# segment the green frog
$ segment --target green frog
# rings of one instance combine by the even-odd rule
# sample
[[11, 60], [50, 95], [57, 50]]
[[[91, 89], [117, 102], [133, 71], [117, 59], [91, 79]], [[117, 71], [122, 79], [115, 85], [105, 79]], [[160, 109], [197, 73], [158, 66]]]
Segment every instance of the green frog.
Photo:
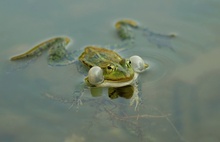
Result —
[[138, 74], [139, 73], [144, 71], [148, 66], [149, 65], [145, 63], [142, 58], [136, 55], [131, 57], [127, 59], [122, 58], [119, 54], [111, 50], [104, 48], [93, 46], [89, 46], [85, 48], [83, 53], [79, 56], [79, 61], [80, 61], [86, 66], [90, 69], [88, 73], [88, 75], [85, 79], [85, 81], [89, 86], [94, 87], [120, 87], [124, 86], [129, 85], [137, 78]]

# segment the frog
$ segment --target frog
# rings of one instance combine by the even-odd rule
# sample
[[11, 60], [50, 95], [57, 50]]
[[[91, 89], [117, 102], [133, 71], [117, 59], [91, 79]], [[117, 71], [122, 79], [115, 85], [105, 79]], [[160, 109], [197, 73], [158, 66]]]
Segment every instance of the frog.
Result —
[[[131, 105], [136, 104], [135, 106], [135, 110], [136, 110], [139, 103], [138, 91], [127, 91], [125, 90], [132, 90], [132, 89], [129, 88], [134, 88], [133, 90], [135, 90], [137, 87], [136, 82], [139, 74], [143, 72], [147, 69], [149, 65], [140, 57], [136, 55], [131, 56], [129, 59], [123, 58], [117, 53], [111, 50], [105, 48], [94, 46], [87, 46], [84, 50], [84, 51], [79, 57], [79, 61], [89, 68], [88, 75], [85, 79], [85, 83], [90, 87], [96, 87], [100, 88], [107, 87], [108, 89], [108, 94], [111, 99], [119, 98], [117, 97], [119, 96], [124, 98], [128, 98], [130, 99], [132, 97], [123, 97], [127, 95], [122, 95], [120, 94], [126, 94], [128, 95], [133, 94], [129, 96], [134, 96], [131, 100]], [[122, 93], [122, 92], [126, 92], [127, 93]]]
[[111, 50], [105, 48], [94, 46], [87, 46], [84, 50], [84, 51], [79, 57], [79, 61], [89, 68], [90, 68], [88, 75], [85, 79], [85, 81], [89, 86], [94, 87], [122, 87], [128, 85], [130, 85], [138, 76], [138, 74], [148, 68], [149, 65], [140, 57], [136, 55], [132, 56], [128, 59], [123, 58], [117, 53]]

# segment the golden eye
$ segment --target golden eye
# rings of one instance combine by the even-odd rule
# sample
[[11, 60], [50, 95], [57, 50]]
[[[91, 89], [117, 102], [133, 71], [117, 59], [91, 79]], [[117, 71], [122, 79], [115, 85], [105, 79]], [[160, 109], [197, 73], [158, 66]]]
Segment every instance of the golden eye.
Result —
[[131, 63], [131, 61], [129, 59], [128, 62], [129, 66]]
[[130, 60], [126, 60], [126, 66], [129, 67], [131, 66], [131, 61]]
[[109, 70], [113, 69], [112, 68], [111, 65], [108, 65], [107, 68]]
[[116, 67], [112, 65], [108, 65], [107, 67], [107, 71], [108, 73], [112, 72], [115, 68]]

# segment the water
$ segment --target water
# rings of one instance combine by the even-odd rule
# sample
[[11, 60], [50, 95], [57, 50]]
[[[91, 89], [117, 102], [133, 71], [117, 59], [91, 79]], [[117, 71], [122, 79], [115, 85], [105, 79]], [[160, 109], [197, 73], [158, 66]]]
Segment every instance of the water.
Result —
[[[190, 142], [197, 141], [204, 142], [208, 141], [217, 142], [220, 138], [218, 133], [220, 126], [219, 104], [220, 84], [219, 48], [220, 0], [187, 0], [183, 1], [169, 0], [165, 1], [159, 0], [151, 0], [139, 2], [129, 0], [113, 1], [72, 1], [68, 0], [58, 1], [26, 0], [14, 1], [0, 1], [0, 16], [1, 20], [0, 35], [0, 69], [0, 141], [4, 142], [49, 141], [60, 142], [113, 141], [177, 141]], [[103, 45], [119, 42], [112, 24], [120, 18], [131, 18], [139, 21], [141, 25], [153, 32], [151, 38], [138, 34], [136, 40], [136, 48], [130, 49], [121, 53], [125, 58], [135, 54], [139, 55], [150, 64], [150, 69], [141, 75], [140, 86], [142, 91], [143, 105], [139, 112], [133, 112], [134, 108], [120, 105], [120, 101], [128, 104], [128, 100], [114, 100], [110, 103], [107, 96], [93, 98], [91, 102], [85, 102], [77, 112], [75, 106], [71, 107], [72, 94], [77, 85], [83, 80], [83, 75], [77, 72], [76, 66], [72, 65], [63, 67], [48, 67], [45, 54], [27, 66], [20, 62], [9, 62], [10, 57], [23, 52], [40, 42], [51, 37], [63, 35], [69, 36], [74, 40], [69, 50], [79, 49], [87, 45]], [[175, 33], [178, 37], [168, 40], [160, 35]], [[46, 97], [46, 93], [59, 97], [59, 101]], [[87, 91], [85, 98], [92, 98]], [[110, 111], [114, 104], [117, 108]], [[139, 119], [133, 116], [139, 115]]]

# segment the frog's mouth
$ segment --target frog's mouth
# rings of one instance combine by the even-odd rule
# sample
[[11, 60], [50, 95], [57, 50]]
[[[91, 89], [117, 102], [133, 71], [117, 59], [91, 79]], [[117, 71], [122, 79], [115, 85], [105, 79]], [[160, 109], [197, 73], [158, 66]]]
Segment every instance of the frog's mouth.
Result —
[[136, 80], [139, 74], [138, 73], [134, 73], [130, 79], [128, 80], [129, 79], [122, 81], [123, 80], [118, 81], [114, 80], [104, 80], [104, 82], [100, 84], [96, 85], [96, 87], [121, 87], [125, 86], [130, 85]]
[[133, 79], [134, 75], [134, 73], [127, 72], [123, 72], [123, 73], [118, 74], [120, 75], [116, 74], [112, 75], [115, 77], [110, 76], [112, 77], [105, 76], [104, 78], [106, 78], [103, 80], [114, 82], [125, 82]]
[[120, 82], [125, 82], [133, 79], [134, 75], [135, 74], [125, 73], [124, 72], [124, 77], [120, 79], [116, 80]]
[[[115, 80], [114, 78], [109, 80], [113, 81], [124, 82], [125, 82], [133, 79], [134, 75], [134, 70], [131, 68], [127, 68], [127, 69], [122, 67], [118, 67], [117, 69], [118, 73], [117, 71], [115, 75]], [[108, 80], [107, 78], [106, 80]]]

